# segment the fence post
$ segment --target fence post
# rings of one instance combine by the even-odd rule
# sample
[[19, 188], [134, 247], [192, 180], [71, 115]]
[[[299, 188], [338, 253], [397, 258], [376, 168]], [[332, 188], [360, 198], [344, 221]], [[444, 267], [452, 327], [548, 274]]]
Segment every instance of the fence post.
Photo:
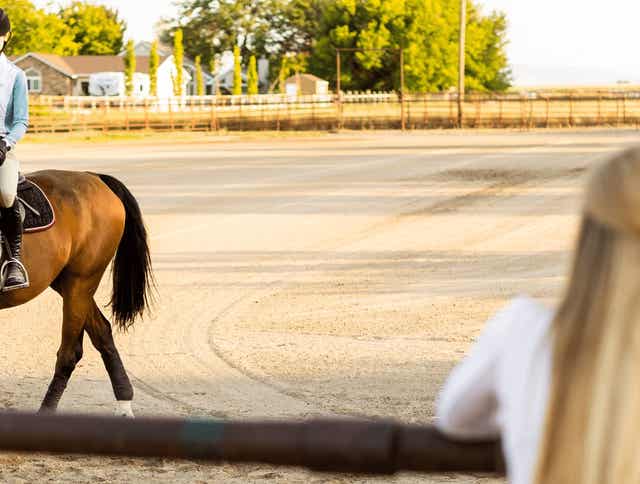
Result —
[[130, 131], [130, 111], [131, 101], [129, 97], [126, 101], [121, 101], [121, 110], [122, 108], [123, 103], [125, 103], [129, 106], [125, 108], [125, 127], [126, 131]]
[[86, 134], [87, 133], [89, 129], [88, 122], [88, 118], [84, 113], [83, 115], [83, 111], [79, 111], [81, 112], [79, 113], [82, 117], [83, 123], [83, 130]]
[[626, 97], [626, 93], [623, 93], [622, 101], [623, 103], [623, 125], [626, 125], [627, 123], [627, 108]]
[[548, 128], [549, 128], [550, 122], [550, 99], [548, 95], [545, 99], [546, 109], [546, 114], [545, 127]]
[[173, 132], [175, 129], [174, 119], [173, 108], [173, 98], [169, 98], [168, 103], [169, 107], [170, 123], [170, 130]]
[[106, 96], [103, 100], [103, 124], [102, 122], [103, 133], [107, 132], [108, 112], [108, 102]]
[[209, 130], [211, 133], [214, 129], [214, 101], [212, 97], [210, 100], [210, 113], [209, 126]]
[[572, 127], [574, 126], [574, 113], [573, 98], [573, 94], [569, 94], [569, 126]]
[[281, 103], [282, 99], [278, 99], [278, 102], [276, 106], [276, 130], [279, 131], [280, 131], [280, 112], [282, 104]]
[[428, 113], [429, 108], [428, 101], [428, 95], [426, 92], [424, 95], [423, 102], [424, 106], [423, 117], [423, 129], [424, 129], [428, 128], [429, 116], [429, 111]]
[[149, 130], [150, 128], [149, 108], [149, 98], [145, 98], [144, 103], [145, 126], [145, 130]]
[[455, 126], [456, 121], [454, 118], [453, 109], [454, 105], [454, 101], [452, 98], [450, 94], [449, 95], [449, 119], [450, 127], [451, 127]]
[[597, 106], [598, 106], [597, 124], [599, 127], [602, 123], [602, 113], [601, 111], [602, 97], [600, 94], [598, 97], [598, 102]]
[[192, 96], [189, 100], [191, 117], [191, 132], [195, 131], [196, 123], [195, 116], [194, 103], [194, 99]]

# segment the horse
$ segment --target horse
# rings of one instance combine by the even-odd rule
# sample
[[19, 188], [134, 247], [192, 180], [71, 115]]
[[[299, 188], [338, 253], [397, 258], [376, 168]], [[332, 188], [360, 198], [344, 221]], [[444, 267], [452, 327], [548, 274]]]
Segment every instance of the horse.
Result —
[[37, 184], [49, 199], [56, 217], [55, 223], [49, 230], [23, 235], [23, 261], [30, 277], [30, 287], [0, 294], [0, 309], [15, 307], [32, 300], [50, 287], [63, 298], [62, 336], [57, 355], [54, 374], [40, 407], [41, 414], [55, 412], [72, 373], [83, 354], [83, 335], [87, 333], [93, 345], [100, 353], [111, 382], [116, 400], [116, 413], [124, 417], [133, 417], [132, 403], [133, 389], [113, 339], [112, 325], [102, 312], [94, 297], [102, 278], [112, 261], [113, 290], [110, 303], [115, 325], [125, 331], [131, 327], [137, 318], [142, 317], [150, 302], [153, 277], [147, 234], [139, 204], [125, 185], [115, 178], [108, 175], [80, 172], [50, 170], [32, 173], [26, 177]]

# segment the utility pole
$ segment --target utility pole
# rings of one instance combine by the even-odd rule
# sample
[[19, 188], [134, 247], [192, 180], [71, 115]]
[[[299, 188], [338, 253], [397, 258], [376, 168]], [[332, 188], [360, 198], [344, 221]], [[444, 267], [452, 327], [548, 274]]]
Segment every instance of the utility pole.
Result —
[[342, 99], [341, 76], [341, 50], [336, 48], [336, 74], [337, 78], [336, 83], [336, 95], [338, 122], [338, 129], [342, 129], [343, 125], [343, 112]]
[[463, 106], [465, 94], [465, 66], [466, 44], [466, 0], [460, 0], [460, 31], [459, 54], [459, 69], [458, 92], [458, 127], [462, 129], [464, 119]]
[[400, 50], [400, 88], [401, 110], [401, 130], [404, 131], [406, 130], [405, 99], [405, 84], [404, 61], [404, 50], [402, 47]]

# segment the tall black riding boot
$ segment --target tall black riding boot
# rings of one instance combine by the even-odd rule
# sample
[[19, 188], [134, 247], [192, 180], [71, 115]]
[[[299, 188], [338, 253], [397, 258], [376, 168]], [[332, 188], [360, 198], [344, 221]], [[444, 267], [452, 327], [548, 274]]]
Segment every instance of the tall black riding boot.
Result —
[[17, 200], [11, 208], [2, 208], [2, 225], [11, 253], [5, 268], [6, 279], [4, 285], [3, 292], [6, 292], [28, 287], [29, 283], [27, 272], [21, 260], [21, 250], [23, 229], [23, 225], [19, 202]]

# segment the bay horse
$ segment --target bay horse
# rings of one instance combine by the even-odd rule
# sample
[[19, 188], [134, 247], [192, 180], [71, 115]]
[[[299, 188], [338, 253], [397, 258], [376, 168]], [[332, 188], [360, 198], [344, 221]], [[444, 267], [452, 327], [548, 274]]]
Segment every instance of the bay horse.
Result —
[[73, 371], [83, 355], [83, 334], [87, 333], [93, 345], [100, 353], [109, 376], [117, 403], [117, 414], [132, 417], [133, 389], [113, 339], [111, 325], [96, 302], [94, 296], [104, 274], [113, 259], [113, 290], [110, 304], [116, 326], [126, 331], [143, 313], [148, 305], [153, 278], [147, 234], [138, 202], [124, 184], [111, 176], [88, 173], [50, 170], [31, 174], [27, 177], [39, 186], [51, 201], [56, 219], [55, 223], [49, 230], [25, 235], [23, 239], [23, 260], [30, 277], [30, 287], [0, 295], [0, 309], [18, 306], [35, 298], [50, 287], [63, 297], [62, 339], [57, 355], [54, 374], [39, 411], [45, 413], [55, 411]]

